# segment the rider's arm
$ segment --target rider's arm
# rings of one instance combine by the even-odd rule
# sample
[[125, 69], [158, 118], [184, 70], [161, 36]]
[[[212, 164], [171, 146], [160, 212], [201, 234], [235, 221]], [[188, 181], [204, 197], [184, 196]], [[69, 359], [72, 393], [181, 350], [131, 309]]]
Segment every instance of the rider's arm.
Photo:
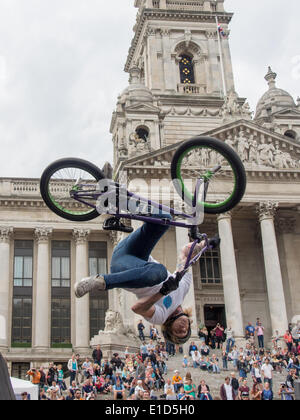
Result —
[[142, 298], [132, 307], [132, 311], [144, 317], [149, 319], [152, 318], [155, 312], [155, 303], [156, 303], [164, 297], [161, 293], [156, 293], [155, 295]]

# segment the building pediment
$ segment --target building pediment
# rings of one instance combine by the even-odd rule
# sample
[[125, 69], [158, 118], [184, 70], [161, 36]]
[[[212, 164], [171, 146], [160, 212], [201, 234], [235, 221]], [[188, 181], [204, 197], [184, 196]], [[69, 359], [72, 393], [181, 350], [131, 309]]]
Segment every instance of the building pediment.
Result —
[[126, 106], [125, 109], [127, 113], [147, 113], [145, 114], [153, 113], [157, 114], [160, 113], [160, 109], [150, 104], [141, 103], [137, 103], [137, 104]]
[[[255, 177], [268, 176], [273, 173], [272, 177], [292, 176], [294, 180], [300, 179], [300, 144], [281, 135], [273, 132], [246, 120], [240, 120], [202, 134], [204, 136], [209, 136], [217, 138], [223, 141], [235, 150], [239, 155], [244, 165], [247, 172]], [[146, 173], [150, 170], [152, 174], [156, 172], [160, 173], [170, 171], [170, 166], [174, 155], [181, 142], [149, 153], [132, 158], [122, 162], [120, 170], [128, 170], [140, 173]]]
[[289, 108], [291, 109], [285, 109], [277, 112], [273, 114], [272, 115], [273, 119], [275, 116], [276, 118], [279, 117], [279, 118], [281, 117], [289, 119], [299, 119], [300, 117], [300, 110], [293, 108]]

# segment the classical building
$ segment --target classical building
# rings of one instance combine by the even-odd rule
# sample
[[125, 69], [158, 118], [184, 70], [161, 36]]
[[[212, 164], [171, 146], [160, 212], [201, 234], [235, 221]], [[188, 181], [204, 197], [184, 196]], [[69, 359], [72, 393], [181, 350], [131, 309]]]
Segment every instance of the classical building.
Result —
[[[232, 212], [218, 216], [206, 216], [201, 230], [209, 234], [219, 232], [222, 242], [220, 250], [209, 253], [193, 268], [193, 285], [184, 305], [193, 307], [195, 335], [199, 323], [211, 328], [218, 322], [232, 326], [237, 337], [242, 337], [245, 323], [255, 323], [258, 316], [263, 322], [268, 340], [277, 329], [282, 335], [290, 322], [300, 318], [300, 98], [296, 103], [289, 93], [276, 87], [276, 74], [269, 68], [266, 78], [268, 89], [259, 101], [253, 116], [245, 98], [239, 97], [235, 90], [229, 43], [231, 14], [224, 10], [224, 0], [211, 1], [175, 0], [134, 0], [138, 10], [133, 39], [125, 67], [130, 76], [129, 85], [118, 98], [111, 124], [114, 153], [115, 177], [121, 181], [126, 177], [131, 186], [158, 199], [169, 191], [164, 181], [170, 178], [170, 163], [179, 144], [195, 135], [210, 135], [227, 143], [239, 153], [247, 170], [248, 183], [244, 200]], [[83, 355], [89, 353], [90, 340], [105, 328], [105, 314], [108, 308], [120, 313], [125, 327], [134, 331], [139, 318], [130, 311], [136, 297], [120, 289], [96, 294], [77, 301], [72, 291], [74, 283], [87, 275], [108, 270], [113, 248], [123, 236], [119, 234], [109, 234], [102, 229], [102, 217], [92, 222], [76, 224], [59, 219], [44, 206], [39, 191], [39, 179], [2, 179], [0, 184], [0, 350], [9, 362], [14, 376], [21, 376], [31, 363], [66, 362], [73, 349]], [[175, 271], [177, 253], [188, 240], [186, 229], [170, 229], [154, 251], [154, 257], [167, 266], [170, 271]], [[171, 192], [171, 204], [180, 205], [180, 198]], [[222, 29], [217, 30], [217, 19]], [[132, 222], [134, 228], [139, 222]]]

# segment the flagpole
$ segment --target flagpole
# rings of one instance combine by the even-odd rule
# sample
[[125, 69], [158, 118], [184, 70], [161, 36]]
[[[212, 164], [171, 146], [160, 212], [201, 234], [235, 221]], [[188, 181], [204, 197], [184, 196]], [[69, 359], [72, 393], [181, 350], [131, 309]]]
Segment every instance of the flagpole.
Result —
[[227, 91], [225, 77], [225, 73], [223, 59], [223, 55], [222, 50], [220, 33], [219, 29], [219, 25], [218, 16], [216, 16], [216, 20], [218, 39], [219, 51], [220, 57], [221, 71], [222, 75], [223, 89], [224, 97], [228, 96], [227, 95]]

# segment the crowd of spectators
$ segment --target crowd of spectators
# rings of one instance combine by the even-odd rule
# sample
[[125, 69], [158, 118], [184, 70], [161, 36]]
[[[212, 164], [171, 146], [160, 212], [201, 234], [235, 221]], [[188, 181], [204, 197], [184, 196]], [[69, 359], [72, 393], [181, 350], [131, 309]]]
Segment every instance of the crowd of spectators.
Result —
[[[292, 327], [286, 333], [283, 339], [284, 346], [279, 345], [283, 340], [278, 336], [273, 337], [271, 350], [264, 348], [264, 327], [258, 319], [256, 326], [248, 324], [245, 330], [246, 346], [236, 347], [234, 333], [230, 327], [224, 329], [219, 323], [209, 334], [205, 327], [199, 329], [199, 342], [190, 342], [188, 351], [185, 355], [182, 348], [162, 341], [156, 328], [151, 326], [150, 339], [146, 339], [142, 322], [138, 326], [138, 331], [141, 342], [139, 352], [132, 354], [127, 348], [123, 354], [114, 353], [111, 358], [105, 358], [99, 345], [93, 352], [92, 357], [81, 360], [79, 355], [73, 354], [67, 365], [67, 371], [64, 371], [62, 365], [55, 366], [52, 362], [47, 368], [31, 369], [28, 373], [33, 383], [40, 387], [40, 400], [93, 400], [97, 399], [118, 400], [203, 400], [221, 399], [226, 400], [269, 400], [276, 399], [289, 400], [294, 399], [295, 381], [299, 378], [300, 362], [300, 325]], [[226, 377], [217, 394], [211, 391], [210, 386], [202, 379], [195, 383], [192, 376], [199, 376], [199, 370], [215, 376], [225, 372]], [[274, 390], [273, 376], [278, 372], [285, 376], [286, 380], [280, 384], [280, 390]], [[182, 363], [178, 363], [177, 370], [169, 372], [169, 362], [175, 355], [180, 356]]]

